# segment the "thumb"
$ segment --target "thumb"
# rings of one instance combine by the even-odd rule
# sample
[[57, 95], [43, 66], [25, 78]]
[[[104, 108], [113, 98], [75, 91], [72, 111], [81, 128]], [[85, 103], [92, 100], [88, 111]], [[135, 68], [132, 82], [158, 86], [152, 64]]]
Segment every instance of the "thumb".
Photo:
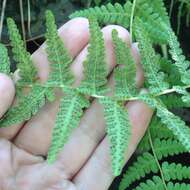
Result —
[[15, 93], [15, 89], [13, 81], [6, 75], [1, 73], [0, 74], [0, 119], [3, 115], [8, 109], [11, 105], [14, 98]]

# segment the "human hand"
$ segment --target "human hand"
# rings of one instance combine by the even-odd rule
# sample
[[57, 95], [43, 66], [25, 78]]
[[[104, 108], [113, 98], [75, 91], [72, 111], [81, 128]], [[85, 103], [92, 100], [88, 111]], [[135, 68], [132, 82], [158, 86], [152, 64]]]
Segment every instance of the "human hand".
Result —
[[[51, 140], [52, 130], [54, 126], [55, 118], [59, 105], [59, 99], [60, 95], [58, 91], [56, 101], [52, 103], [48, 103], [41, 109], [39, 113], [26, 123], [0, 129], [0, 136], [2, 139], [0, 143], [0, 189], [5, 190], [90, 190], [107, 190], [114, 178], [111, 167], [111, 161], [109, 151], [109, 142], [105, 130], [105, 122], [103, 116], [102, 108], [95, 99], [88, 110], [86, 110], [78, 128], [74, 130], [71, 136], [59, 156], [57, 161], [52, 165], [48, 165], [41, 155], [46, 156]], [[83, 69], [82, 64], [87, 54], [87, 46], [89, 38], [88, 21], [83, 18], [77, 18], [70, 21], [60, 28], [60, 35], [64, 42], [70, 53], [75, 59], [72, 66], [72, 70], [77, 80], [75, 84], [77, 86], [80, 82], [83, 76]], [[138, 143], [144, 134], [152, 115], [152, 110], [143, 103], [138, 101], [134, 101], [127, 103], [127, 108], [129, 113], [129, 117], [132, 124], [132, 136], [129, 147], [126, 154], [126, 162], [135, 150]], [[107, 67], [110, 73], [115, 65], [111, 34], [113, 29], [117, 30], [120, 37], [131, 47], [131, 51], [137, 64], [137, 72], [136, 81], [139, 88], [143, 85], [143, 72], [140, 63], [140, 59], [136, 44], [132, 44], [127, 30], [119, 26], [111, 25], [102, 29], [104, 35], [106, 50], [106, 57]], [[42, 82], [46, 81], [49, 73], [49, 65], [45, 51], [45, 45], [43, 45], [31, 56], [38, 71], [39, 77]], [[0, 90], [0, 98], [2, 110], [2, 116], [12, 99], [3, 99], [4, 92], [10, 91], [10, 87], [7, 85], [4, 90]], [[109, 83], [113, 87], [113, 81], [111, 76]], [[14, 91], [8, 93], [13, 98]]]

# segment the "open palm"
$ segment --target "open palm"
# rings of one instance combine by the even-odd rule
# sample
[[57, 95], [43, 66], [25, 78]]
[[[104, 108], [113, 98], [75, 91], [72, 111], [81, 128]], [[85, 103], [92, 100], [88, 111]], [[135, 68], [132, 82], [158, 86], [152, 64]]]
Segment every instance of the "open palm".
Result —
[[[109, 153], [109, 141], [105, 129], [105, 121], [104, 121], [102, 108], [95, 99], [88, 110], [86, 110], [78, 128], [74, 130], [69, 140], [60, 154], [57, 161], [52, 165], [47, 164], [43, 156], [46, 156], [51, 140], [51, 136], [54, 125], [56, 114], [58, 110], [60, 93], [57, 91], [57, 100], [52, 103], [48, 103], [41, 109], [39, 113], [26, 123], [21, 124], [0, 129], [0, 190], [90, 190], [107, 190], [114, 178], [112, 174], [110, 154]], [[87, 55], [87, 49], [89, 37], [88, 20], [84, 18], [77, 18], [68, 22], [60, 28], [59, 33], [69, 51], [73, 58], [75, 58], [71, 68], [77, 80], [75, 85], [78, 86], [83, 77], [83, 62]], [[129, 147], [126, 154], [126, 161], [130, 158], [140, 140], [144, 134], [152, 115], [152, 110], [143, 103], [138, 101], [134, 101], [126, 104], [129, 114], [130, 120], [132, 124], [132, 136]], [[120, 26], [110, 25], [102, 29], [105, 41], [106, 53], [106, 59], [107, 67], [110, 73], [115, 66], [115, 61], [111, 34], [113, 29], [117, 30], [120, 37], [131, 47], [131, 51], [137, 65], [136, 83], [139, 88], [143, 85], [143, 73], [140, 64], [140, 59], [136, 43], [132, 44], [128, 31]], [[13, 82], [6, 76], [0, 73], [0, 117], [2, 117], [14, 99], [14, 87]], [[49, 69], [49, 65], [45, 51], [45, 43], [31, 56], [38, 71], [39, 79], [43, 82], [47, 80]], [[109, 85], [113, 86], [112, 76], [110, 76]]]

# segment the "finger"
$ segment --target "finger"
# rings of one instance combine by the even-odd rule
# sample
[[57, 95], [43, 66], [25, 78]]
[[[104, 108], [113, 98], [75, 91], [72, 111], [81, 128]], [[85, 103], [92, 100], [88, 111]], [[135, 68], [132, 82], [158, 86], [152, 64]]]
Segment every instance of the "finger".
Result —
[[[46, 155], [51, 141], [51, 136], [55, 121], [57, 110], [58, 112], [59, 103], [59, 99], [55, 102], [50, 104], [47, 104], [43, 107], [41, 112], [39, 113], [28, 122], [24, 128], [20, 133], [16, 139], [15, 142], [18, 146], [26, 150], [35, 154], [41, 154]], [[127, 43], [131, 45], [130, 38], [128, 31], [122, 27], [112, 25], [114, 26], [108, 26], [103, 29], [103, 33], [105, 41], [106, 51], [106, 61], [109, 72], [112, 70], [115, 65], [113, 48], [112, 45], [112, 36], [111, 34], [113, 29], [115, 28], [118, 30], [119, 34]], [[75, 73], [77, 82], [75, 85], [81, 81], [83, 74], [83, 62], [85, 59], [87, 55], [87, 47], [84, 48], [84, 49], [79, 55], [74, 62], [72, 67], [73, 73]], [[38, 145], [40, 144], [41, 146]]]
[[[64, 40], [65, 46], [66, 47], [73, 58], [79, 53], [88, 42], [89, 36], [88, 24], [88, 20], [84, 18], [77, 18], [68, 22], [59, 29], [59, 33], [60, 37]], [[45, 44], [43, 44], [32, 56], [32, 60], [38, 71], [39, 79], [43, 82], [47, 80], [49, 71], [50, 70], [48, 61], [47, 56], [45, 52]], [[4, 137], [8, 139], [12, 139], [18, 132], [22, 126], [23, 124], [24, 123], [20, 123], [5, 129], [0, 129], [0, 137]]]
[[15, 90], [13, 82], [7, 75], [0, 73], [0, 119], [3, 115], [8, 109], [11, 105], [15, 94]]
[[[93, 190], [107, 190], [111, 184], [114, 178], [111, 166], [111, 159], [109, 145], [110, 144], [107, 135], [97, 148], [89, 160], [86, 164], [75, 177], [73, 181], [76, 185], [77, 189], [81, 189], [86, 190], [90, 189]], [[143, 103], [138, 101], [133, 101], [135, 102], [129, 102], [127, 105], [128, 112], [132, 127], [132, 136], [125, 157], [125, 161], [128, 161], [131, 156], [135, 150], [140, 140], [143, 136], [151, 119], [152, 114], [153, 112], [148, 106]]]
[[[66, 175], [69, 177], [67, 178], [72, 178], [80, 169], [85, 163], [88, 159], [94, 150], [103, 138], [104, 138], [105, 134], [105, 121], [103, 115], [103, 111], [102, 107], [98, 102], [98, 100], [94, 100], [90, 108], [85, 113], [81, 120], [80, 125], [72, 134], [68, 142], [65, 146], [60, 155], [57, 162], [56, 161], [57, 167], [63, 167]], [[136, 78], [138, 86], [140, 84], [142, 80], [143, 79], [138, 76], [142, 76], [143, 74], [142, 70], [138, 69], [140, 70], [138, 71], [142, 73], [136, 75], [139, 77]], [[109, 82], [110, 87], [112, 88], [114, 83], [113, 81], [113, 77], [112, 77]], [[133, 48], [135, 46], [132, 46], [132, 50]]]

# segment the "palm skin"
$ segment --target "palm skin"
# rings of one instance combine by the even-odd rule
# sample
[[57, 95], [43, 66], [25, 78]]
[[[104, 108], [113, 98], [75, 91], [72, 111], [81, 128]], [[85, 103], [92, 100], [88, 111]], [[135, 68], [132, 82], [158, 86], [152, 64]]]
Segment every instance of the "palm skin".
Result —
[[[57, 92], [57, 99], [55, 102], [46, 104], [37, 115], [33, 117], [30, 121], [7, 128], [0, 128], [0, 135], [0, 190], [86, 190], [107, 190], [114, 178], [111, 167], [111, 161], [109, 151], [109, 141], [105, 131], [105, 123], [102, 108], [95, 99], [89, 109], [85, 111], [78, 128], [74, 130], [69, 140], [61, 152], [56, 162], [52, 165], [48, 165], [42, 156], [46, 156], [51, 140], [51, 135], [59, 105], [60, 92]], [[77, 18], [68, 22], [59, 29], [59, 33], [74, 60], [71, 69], [76, 78], [75, 86], [79, 85], [80, 82], [83, 77], [83, 69], [82, 64], [87, 54], [87, 48], [89, 39], [88, 20], [84, 18]], [[126, 153], [126, 162], [134, 152], [147, 127], [152, 115], [152, 110], [143, 103], [138, 101], [134, 101], [126, 104], [129, 114], [130, 120], [132, 124], [132, 136], [129, 147]], [[115, 65], [114, 53], [111, 35], [112, 30], [115, 29], [118, 31], [120, 37], [131, 47], [131, 51], [137, 64], [136, 84], [140, 88], [143, 83], [143, 74], [140, 62], [140, 58], [138, 53], [137, 44], [132, 44], [128, 31], [120, 26], [114, 25], [109, 25], [102, 29], [105, 41], [106, 51], [106, 61], [109, 72], [111, 72]], [[14, 83], [6, 76], [0, 73], [0, 116], [1, 118], [13, 101], [13, 103], [17, 101], [14, 97]], [[31, 56], [38, 71], [39, 79], [42, 82], [46, 81], [50, 70], [45, 51], [45, 43]], [[113, 81], [111, 76], [108, 82], [111, 88], [113, 85]]]

